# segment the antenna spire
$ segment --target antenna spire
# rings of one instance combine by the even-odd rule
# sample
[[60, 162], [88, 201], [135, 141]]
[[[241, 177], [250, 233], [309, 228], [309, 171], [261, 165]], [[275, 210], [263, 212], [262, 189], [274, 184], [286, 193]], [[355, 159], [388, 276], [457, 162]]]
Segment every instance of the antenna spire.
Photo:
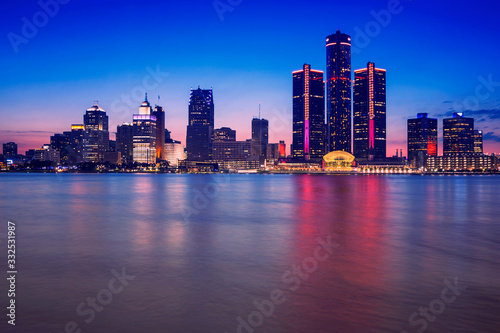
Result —
[[261, 104], [259, 101], [259, 120], [261, 117]]
[[147, 96], [147, 91], [145, 94], [145, 101], [147, 102], [148, 101]]

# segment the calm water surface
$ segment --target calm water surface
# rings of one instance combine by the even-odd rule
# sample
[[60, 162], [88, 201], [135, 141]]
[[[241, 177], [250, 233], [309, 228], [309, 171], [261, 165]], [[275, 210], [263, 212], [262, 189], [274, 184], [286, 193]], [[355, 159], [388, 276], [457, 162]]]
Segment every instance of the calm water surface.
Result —
[[[8, 327], [2, 310], [1, 332], [65, 332], [65, 323], [74, 322], [82, 332], [307, 332], [473, 332], [500, 332], [500, 176], [377, 176], [277, 175], [218, 175], [0, 174], [0, 228], [2, 259], [6, 254], [6, 226], [8, 219], [17, 222], [18, 269], [17, 292], [17, 324], [14, 330]], [[109, 283], [114, 277], [112, 270], [136, 277], [118, 293], [109, 293]], [[95, 311], [84, 302], [99, 295], [107, 304]], [[441, 300], [445, 280], [460, 287], [456, 294], [445, 290], [446, 303]], [[0, 284], [0, 305], [5, 310], [7, 285], [4, 278]], [[270, 301], [278, 291], [283, 293], [271, 310]], [[335, 247], [321, 246], [318, 241], [327, 242], [329, 237]], [[425, 318], [418, 310], [433, 307]], [[76, 313], [82, 302], [85, 315]], [[259, 313], [255, 302], [264, 306]]]

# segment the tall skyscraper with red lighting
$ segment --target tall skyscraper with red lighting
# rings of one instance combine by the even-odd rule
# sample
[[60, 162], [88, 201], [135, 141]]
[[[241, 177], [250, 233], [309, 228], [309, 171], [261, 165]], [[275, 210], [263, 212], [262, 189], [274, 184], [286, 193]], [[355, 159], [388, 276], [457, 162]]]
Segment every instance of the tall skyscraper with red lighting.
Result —
[[338, 31], [326, 38], [326, 55], [327, 59], [326, 70], [327, 111], [328, 147], [327, 151], [333, 151], [337, 150], [351, 152], [351, 93], [352, 89], [351, 68], [351, 37]]
[[293, 72], [293, 145], [292, 157], [295, 159], [306, 160], [320, 160], [325, 153], [324, 116], [324, 90], [323, 71], [313, 70], [309, 64], [304, 64], [302, 70]]
[[354, 135], [353, 152], [354, 156], [359, 159], [366, 159], [370, 160], [386, 158], [386, 69], [376, 68], [374, 63], [369, 62], [366, 68], [354, 71], [353, 118]]

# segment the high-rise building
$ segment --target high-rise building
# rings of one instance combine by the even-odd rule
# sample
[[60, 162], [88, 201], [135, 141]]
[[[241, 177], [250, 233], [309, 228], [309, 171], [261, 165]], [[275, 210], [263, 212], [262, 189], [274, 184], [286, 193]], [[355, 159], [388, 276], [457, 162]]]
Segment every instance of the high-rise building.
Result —
[[165, 160], [165, 151], [164, 147], [165, 141], [165, 112], [161, 106], [157, 105], [152, 113], [156, 118], [156, 156], [157, 162]]
[[353, 154], [356, 158], [369, 160], [386, 158], [386, 69], [376, 68], [374, 63], [369, 62], [366, 68], [354, 71], [353, 116], [354, 137], [353, 150]]
[[351, 73], [351, 37], [338, 31], [326, 38], [326, 55], [327, 59], [326, 70], [327, 112], [328, 134], [328, 147], [327, 151], [342, 151], [351, 152], [351, 88], [352, 84]]
[[449, 118], [443, 119], [443, 152], [444, 156], [447, 156], [461, 154], [467, 154], [474, 153], [474, 119], [470, 118], [464, 117], [463, 113], [453, 113], [453, 117]]
[[117, 127], [116, 142], [117, 150], [120, 154], [121, 164], [128, 164], [133, 163], [133, 124], [129, 123], [123, 123], [122, 125], [118, 125]]
[[66, 132], [62, 134], [57, 133], [50, 137], [50, 146], [51, 148], [59, 151], [60, 153], [60, 162], [63, 164], [68, 164], [69, 162], [70, 153], [71, 149], [70, 144], [70, 138], [66, 133], [69, 133], [67, 132]]
[[479, 154], [483, 154], [483, 131], [481, 130], [474, 130], [474, 153]]
[[267, 152], [269, 124], [268, 120], [261, 118], [252, 118], [252, 140], [251, 155], [252, 159], [261, 161], [259, 163], [263, 163], [266, 157]]
[[156, 118], [152, 113], [152, 109], [150, 104], [147, 99], [147, 93], [145, 99], [139, 108], [139, 114], [133, 114], [133, 161], [143, 164], [156, 164]]
[[236, 131], [228, 127], [221, 127], [223, 128], [215, 129], [214, 131], [213, 140], [214, 142], [219, 141], [236, 141]]
[[67, 159], [67, 163], [71, 165], [75, 165], [79, 163], [83, 162], [84, 141], [85, 131], [85, 126], [82, 124], [71, 124], [71, 131], [66, 131], [62, 133], [67, 137], [69, 146], [69, 150]]
[[324, 143], [325, 139], [324, 130], [324, 90], [323, 71], [312, 70], [310, 64], [304, 64], [302, 70], [293, 72], [293, 148], [292, 155], [294, 159], [305, 160], [319, 160], [323, 157], [325, 150]]
[[17, 158], [18, 153], [17, 150], [17, 144], [13, 142], [3, 143], [3, 154], [5, 158]]
[[418, 113], [416, 119], [408, 119], [407, 139], [408, 149], [408, 161], [413, 167], [420, 168], [425, 165], [427, 157], [432, 156], [438, 156], [438, 146], [437, 142], [438, 138], [438, 120], [433, 118], [429, 118], [427, 113]]
[[104, 152], [108, 151], [109, 147], [108, 117], [103, 109], [98, 106], [97, 102], [95, 102], [94, 106], [86, 110], [86, 114], [84, 116], [84, 124], [85, 128], [84, 137], [84, 149], [83, 154], [85, 162], [93, 162], [95, 163], [104, 161]]
[[189, 102], [189, 122], [187, 128], [186, 147], [188, 160], [199, 161], [211, 160], [212, 156], [212, 146], [214, 123], [214, 110], [213, 93], [212, 89], [203, 90], [199, 87], [195, 90], [191, 89], [190, 101]]

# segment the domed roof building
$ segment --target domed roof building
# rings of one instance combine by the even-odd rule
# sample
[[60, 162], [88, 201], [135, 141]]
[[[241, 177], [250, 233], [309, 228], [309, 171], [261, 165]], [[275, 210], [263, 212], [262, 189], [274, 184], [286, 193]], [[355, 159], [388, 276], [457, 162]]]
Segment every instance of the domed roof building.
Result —
[[343, 151], [334, 151], [327, 154], [323, 157], [324, 165], [324, 169], [328, 171], [352, 171], [353, 163], [356, 157], [347, 152]]

